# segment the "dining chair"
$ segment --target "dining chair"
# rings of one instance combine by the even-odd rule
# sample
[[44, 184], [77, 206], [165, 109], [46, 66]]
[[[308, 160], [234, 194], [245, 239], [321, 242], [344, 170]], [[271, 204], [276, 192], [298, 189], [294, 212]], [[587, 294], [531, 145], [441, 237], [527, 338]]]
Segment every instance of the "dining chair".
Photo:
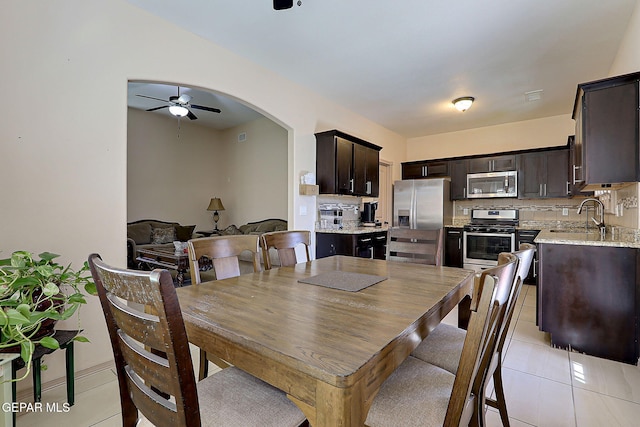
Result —
[[235, 367], [220, 371], [203, 381], [196, 383], [181, 309], [170, 273], [166, 270], [157, 269], [150, 272], [115, 268], [104, 263], [98, 254], [91, 254], [88, 260], [100, 299], [108, 329], [115, 360], [120, 392], [123, 427], [141, 425], [170, 426], [233, 426], [244, 425], [297, 426], [305, 422], [304, 414], [287, 398], [285, 393]]
[[431, 230], [425, 230], [401, 228], [391, 228], [388, 232], [386, 260], [426, 264], [440, 266], [442, 263], [442, 253], [443, 229]]
[[[498, 332], [499, 336], [497, 343], [496, 350], [493, 355], [488, 370], [488, 378], [493, 378], [496, 400], [485, 396], [484, 401], [488, 406], [498, 409], [503, 426], [508, 427], [509, 422], [502, 378], [502, 369], [503, 349], [514, 312], [517, 300], [522, 288], [522, 283], [528, 274], [536, 248], [533, 244], [524, 243], [520, 245], [519, 250], [512, 253], [519, 259], [518, 268], [507, 304], [505, 318]], [[455, 374], [458, 368], [466, 331], [449, 324], [439, 324], [412, 353], [412, 356], [442, 368]], [[498, 263], [505, 263], [507, 259], [504, 254], [500, 254]]]
[[[244, 253], [250, 254], [252, 259], [254, 272], [261, 272], [261, 265], [259, 260], [258, 235], [231, 235], [229, 236], [218, 236], [192, 239], [187, 242], [191, 280], [193, 286], [202, 283], [201, 268], [204, 260], [212, 266], [215, 276], [215, 280], [219, 280], [232, 277], [240, 276], [240, 256]], [[229, 367], [229, 363], [212, 354], [207, 353], [200, 349], [199, 380], [206, 378], [208, 374], [208, 362], [210, 361], [222, 369]]]
[[278, 259], [281, 266], [288, 266], [295, 265], [298, 261], [296, 253], [296, 248], [301, 244], [304, 248], [306, 257], [306, 261], [310, 261], [309, 247], [310, 243], [310, 232], [305, 230], [291, 230], [289, 231], [283, 231], [269, 232], [265, 233], [260, 236], [260, 244], [262, 251], [265, 268], [267, 271], [273, 267], [269, 251], [272, 247], [277, 251]]
[[484, 271], [476, 278], [474, 287], [477, 292], [475, 310], [471, 312], [468, 331], [465, 338], [458, 370], [453, 374], [439, 367], [410, 356], [384, 381], [371, 405], [365, 424], [370, 427], [405, 426], [458, 426], [481, 425], [484, 413], [479, 410], [479, 402], [482, 398], [482, 389], [486, 381], [486, 374], [497, 339], [497, 331], [506, 311], [507, 298], [500, 290], [501, 283], [513, 283], [518, 261], [516, 257], [512, 256], [509, 262]]

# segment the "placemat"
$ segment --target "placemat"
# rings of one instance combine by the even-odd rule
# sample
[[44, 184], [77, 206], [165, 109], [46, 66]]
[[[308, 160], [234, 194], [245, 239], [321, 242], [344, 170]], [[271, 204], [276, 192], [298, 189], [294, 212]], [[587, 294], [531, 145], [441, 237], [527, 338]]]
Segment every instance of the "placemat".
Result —
[[301, 279], [297, 282], [303, 283], [327, 287], [352, 292], [356, 292], [387, 279], [386, 277], [359, 273], [355, 273], [339, 271], [332, 271], [323, 273], [305, 279]]

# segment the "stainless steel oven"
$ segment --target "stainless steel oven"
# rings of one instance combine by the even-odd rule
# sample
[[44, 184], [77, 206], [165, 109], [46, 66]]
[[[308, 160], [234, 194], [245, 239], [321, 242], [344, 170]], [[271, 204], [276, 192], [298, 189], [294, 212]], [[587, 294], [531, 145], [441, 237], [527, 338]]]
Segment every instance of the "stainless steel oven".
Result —
[[498, 255], [502, 252], [512, 252], [516, 250], [516, 226], [518, 222], [518, 211], [513, 209], [501, 210], [474, 209], [472, 212], [471, 223], [465, 226], [463, 232], [463, 267], [479, 271], [497, 265]]

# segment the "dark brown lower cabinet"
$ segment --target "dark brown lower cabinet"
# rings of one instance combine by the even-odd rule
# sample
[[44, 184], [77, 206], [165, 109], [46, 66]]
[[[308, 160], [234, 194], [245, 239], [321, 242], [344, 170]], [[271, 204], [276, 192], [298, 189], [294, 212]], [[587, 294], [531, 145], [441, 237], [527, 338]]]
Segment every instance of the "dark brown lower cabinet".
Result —
[[386, 249], [387, 231], [377, 231], [379, 232], [350, 234], [316, 232], [316, 258], [322, 258], [337, 255], [343, 255], [384, 260], [386, 257]]
[[539, 244], [538, 320], [540, 330], [551, 333], [551, 345], [595, 356], [637, 365], [639, 354], [639, 337], [638, 316], [640, 312], [640, 297], [639, 274], [640, 259], [638, 249], [600, 246], [549, 244]]

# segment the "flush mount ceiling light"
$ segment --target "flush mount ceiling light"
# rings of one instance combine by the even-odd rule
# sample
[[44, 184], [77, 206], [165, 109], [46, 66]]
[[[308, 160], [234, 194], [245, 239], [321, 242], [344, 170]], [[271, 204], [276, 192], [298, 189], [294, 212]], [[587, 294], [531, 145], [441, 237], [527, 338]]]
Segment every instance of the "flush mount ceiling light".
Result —
[[475, 99], [473, 98], [475, 97], [461, 97], [452, 101], [452, 102], [456, 109], [462, 112], [466, 111], [469, 107], [470, 108]]
[[173, 105], [169, 106], [169, 112], [173, 115], [177, 117], [183, 117], [187, 115], [189, 111], [186, 107], [179, 105]]

